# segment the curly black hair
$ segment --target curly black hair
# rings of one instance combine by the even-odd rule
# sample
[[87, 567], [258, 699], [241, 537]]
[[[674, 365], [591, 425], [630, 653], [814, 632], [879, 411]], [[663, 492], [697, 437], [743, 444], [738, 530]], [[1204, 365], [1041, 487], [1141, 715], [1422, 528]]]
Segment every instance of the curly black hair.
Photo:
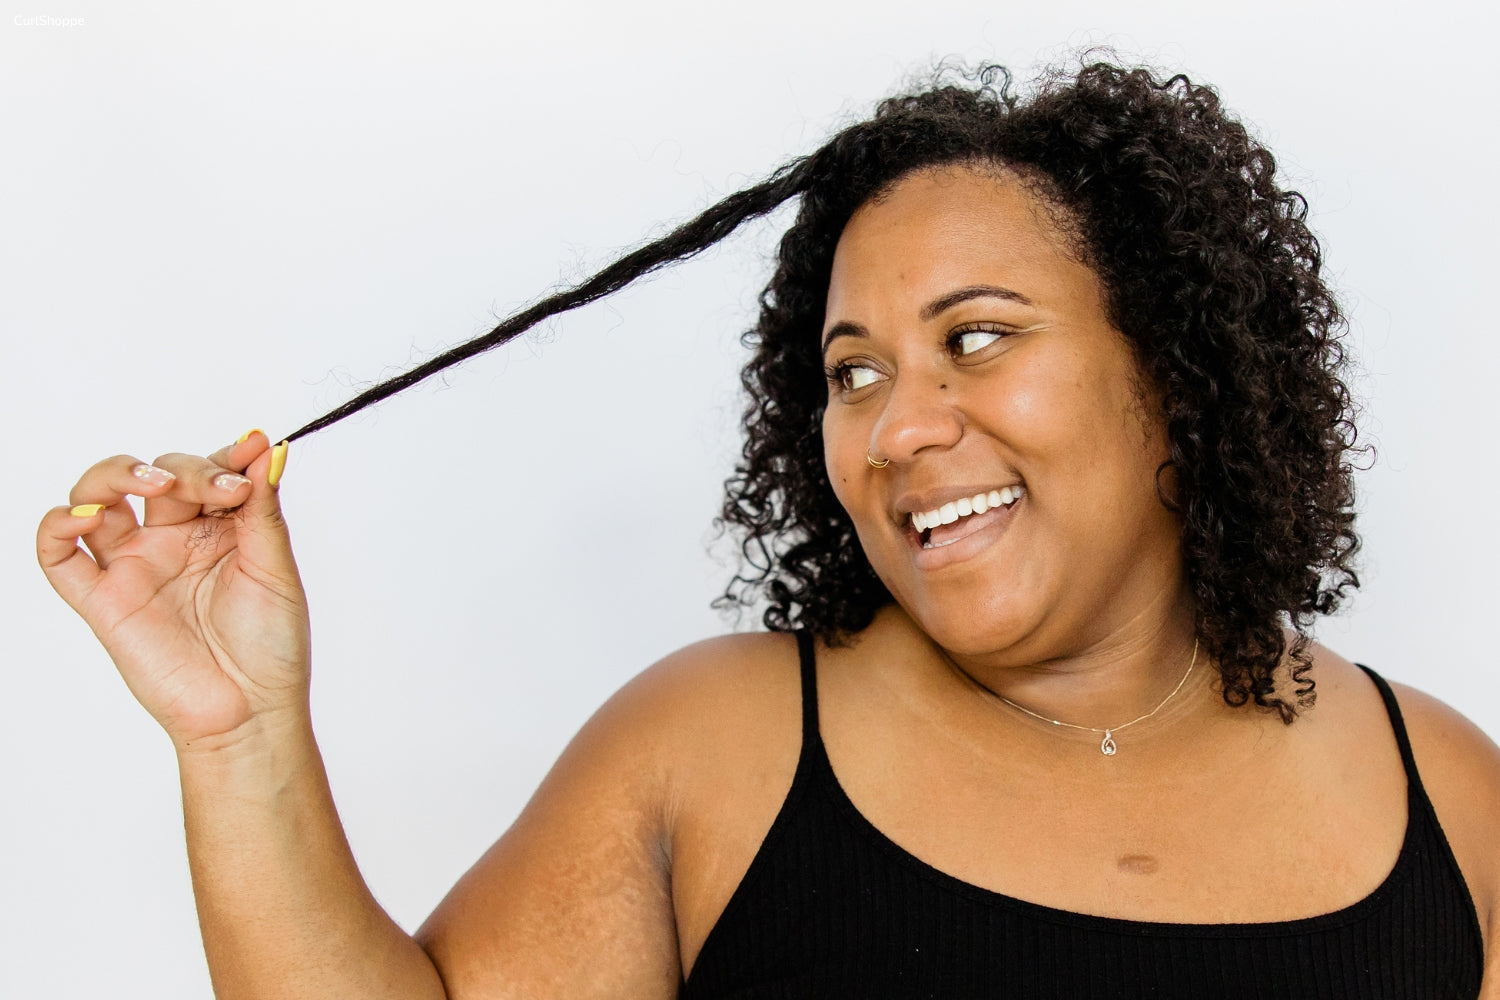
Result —
[[[795, 223], [780, 242], [776, 270], [761, 299], [758, 323], [743, 339], [755, 354], [741, 375], [749, 401], [742, 458], [728, 483], [720, 523], [743, 530], [745, 563], [718, 603], [726, 607], [769, 599], [763, 622], [772, 630], [806, 628], [836, 642], [864, 628], [891, 597], [868, 563], [825, 469], [820, 425], [828, 394], [819, 347], [835, 245], [854, 211], [918, 169], [958, 164], [1003, 166], [1019, 175], [1063, 218], [1081, 256], [1102, 279], [1109, 318], [1133, 346], [1141, 371], [1160, 391], [1171, 456], [1157, 477], [1162, 500], [1179, 515], [1185, 571], [1196, 601], [1196, 634], [1222, 673], [1224, 701], [1273, 708], [1288, 722], [1314, 698], [1306, 627], [1357, 586], [1351, 457], [1356, 451], [1353, 401], [1343, 380], [1342, 315], [1321, 274], [1321, 254], [1301, 194], [1277, 186], [1273, 156], [1224, 110], [1214, 89], [1176, 77], [1096, 62], [1071, 77], [1048, 75], [1024, 101], [1004, 68], [986, 67], [965, 79], [885, 99], [872, 118], [846, 128], [808, 159], [810, 170]], [[1286, 624], [1296, 629], [1291, 648], [1292, 701], [1277, 695], [1274, 674], [1287, 650]]]
[[[1316, 615], [1332, 613], [1357, 582], [1351, 458], [1359, 452], [1340, 336], [1345, 321], [1321, 273], [1321, 253], [1301, 195], [1276, 184], [1274, 158], [1222, 106], [1212, 87], [1097, 61], [1072, 74], [1049, 73], [1022, 99], [1008, 71], [995, 65], [968, 72], [941, 66], [925, 86], [881, 102], [873, 117], [843, 129], [817, 151], [784, 164], [762, 183], [734, 192], [665, 236], [629, 252], [580, 284], [544, 298], [479, 336], [375, 386], [287, 436], [288, 441], [313, 433], [478, 353], [507, 342], [544, 319], [601, 298], [672, 262], [690, 258], [790, 199], [800, 198], [799, 214], [780, 242], [775, 273], [760, 299], [759, 321], [743, 338], [754, 353], [741, 378], [749, 399], [744, 447], [717, 524], [741, 532], [744, 563], [716, 604], [741, 610], [768, 600], [763, 623], [776, 632], [804, 628], [836, 643], [863, 629], [891, 596], [869, 565], [825, 470], [820, 425], [828, 393], [818, 347], [835, 245], [855, 210], [916, 170], [953, 165], [997, 167], [1021, 178], [1046, 205], [1103, 284], [1109, 318], [1132, 344], [1141, 375], [1158, 390], [1171, 453], [1157, 476], [1160, 499], [1179, 516], [1185, 571], [1195, 597], [1198, 640], [1219, 666], [1226, 703], [1274, 709], [1288, 723], [1313, 700], [1307, 630]], [[1275, 674], [1284, 656], [1291, 661], [1292, 700], [1279, 696]]]

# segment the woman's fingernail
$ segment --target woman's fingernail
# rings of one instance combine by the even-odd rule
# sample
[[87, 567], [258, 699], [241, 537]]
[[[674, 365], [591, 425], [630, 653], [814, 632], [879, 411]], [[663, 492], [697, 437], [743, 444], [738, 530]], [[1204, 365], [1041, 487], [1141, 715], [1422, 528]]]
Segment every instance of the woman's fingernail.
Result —
[[270, 463], [267, 480], [269, 486], [276, 487], [279, 483], [284, 469], [289, 442], [284, 441], [272, 447]]
[[176, 479], [175, 475], [163, 469], [147, 464], [141, 463], [133, 467], [132, 472], [133, 476], [147, 485], [155, 486], [167, 485]]
[[256, 427], [246, 432], [237, 439], [236, 444], [245, 442], [253, 434], [258, 432], [264, 434], [263, 429]]
[[72, 507], [70, 511], [72, 516], [80, 518], [91, 518], [100, 512], [106, 506], [103, 504], [86, 504]]
[[228, 491], [233, 491], [244, 485], [250, 484], [250, 480], [243, 476], [226, 472], [215, 476], [212, 482], [215, 487]]

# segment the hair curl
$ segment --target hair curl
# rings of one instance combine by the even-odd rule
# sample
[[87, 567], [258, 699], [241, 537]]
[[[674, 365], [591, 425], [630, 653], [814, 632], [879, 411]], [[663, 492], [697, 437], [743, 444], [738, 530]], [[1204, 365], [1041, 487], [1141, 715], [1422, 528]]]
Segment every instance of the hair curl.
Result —
[[[729, 481], [719, 523], [742, 530], [744, 565], [717, 603], [723, 608], [769, 601], [763, 623], [776, 632], [804, 627], [834, 642], [862, 629], [891, 597], [862, 553], [852, 522], [834, 495], [824, 463], [820, 424], [828, 395], [818, 347], [835, 246], [853, 212], [915, 170], [951, 164], [996, 164], [1020, 174], [1066, 221], [1080, 253], [1104, 284], [1108, 317], [1132, 344], [1142, 373], [1160, 389], [1169, 445], [1172, 488], [1161, 497], [1179, 516], [1185, 572], [1196, 602], [1196, 634], [1222, 674], [1224, 701], [1275, 709], [1287, 723], [1314, 699], [1307, 629], [1315, 615], [1332, 613], [1358, 580], [1351, 563], [1359, 544], [1353, 525], [1354, 406], [1343, 379], [1342, 314], [1321, 275], [1321, 254], [1302, 195], [1277, 185], [1273, 156], [1224, 110], [1215, 91], [1179, 75], [1162, 80], [1150, 71], [1095, 62], [1071, 77], [1049, 74], [1025, 100], [1013, 93], [1010, 73], [993, 65], [963, 77], [968, 86], [937, 77], [927, 89], [884, 99], [871, 119], [849, 126], [798, 165], [804, 171], [800, 213], [780, 242], [775, 273], [761, 296], [758, 322], [742, 339], [755, 353], [741, 375], [749, 400], [741, 461]], [[1288, 651], [1285, 625], [1296, 630], [1290, 646], [1292, 701], [1277, 695], [1274, 673]]]

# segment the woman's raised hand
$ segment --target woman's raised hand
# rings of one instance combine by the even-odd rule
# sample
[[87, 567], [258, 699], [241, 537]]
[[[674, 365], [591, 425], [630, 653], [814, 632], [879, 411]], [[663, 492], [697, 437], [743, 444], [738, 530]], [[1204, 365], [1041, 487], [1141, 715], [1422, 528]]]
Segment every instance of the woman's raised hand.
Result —
[[[268, 720], [306, 713], [311, 633], [306, 602], [271, 473], [279, 475], [285, 447], [271, 448], [263, 432], [253, 431], [238, 442], [207, 457], [168, 453], [149, 465], [126, 455], [105, 459], [87, 470], [71, 491], [71, 505], [49, 510], [37, 531], [37, 557], [50, 583], [99, 637], [131, 691], [182, 750], [230, 746]], [[145, 497], [143, 525], [125, 498], [127, 493]]]

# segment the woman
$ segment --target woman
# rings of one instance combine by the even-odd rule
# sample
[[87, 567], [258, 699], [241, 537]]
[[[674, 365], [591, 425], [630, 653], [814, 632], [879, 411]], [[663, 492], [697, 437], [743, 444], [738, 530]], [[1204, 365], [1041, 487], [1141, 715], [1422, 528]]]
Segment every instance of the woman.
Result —
[[[792, 196], [802, 201], [750, 340], [748, 439], [723, 520], [744, 530], [747, 564], [727, 599], [769, 598], [768, 634], [730, 636], [685, 649], [641, 673], [581, 730], [521, 816], [411, 937], [375, 904], [346, 847], [308, 719], [308, 615], [276, 493], [286, 450], [256, 430], [213, 455], [102, 460], [39, 528], [38, 557], [53, 586], [87, 620], [178, 750], [195, 891], [215, 988], [221, 997], [772, 996], [1263, 997], [1500, 996], [1500, 750], [1453, 710], [1312, 645], [1303, 630], [1352, 588], [1352, 426], [1336, 334], [1341, 322], [1299, 196], [1276, 185], [1272, 160], [1201, 86], [1096, 64], [1021, 101], [989, 79], [888, 100], [874, 117], [583, 284], [289, 436], [306, 434], [536, 322], [699, 250]], [[144, 526], [135, 525], [125, 494], [146, 497]]]

